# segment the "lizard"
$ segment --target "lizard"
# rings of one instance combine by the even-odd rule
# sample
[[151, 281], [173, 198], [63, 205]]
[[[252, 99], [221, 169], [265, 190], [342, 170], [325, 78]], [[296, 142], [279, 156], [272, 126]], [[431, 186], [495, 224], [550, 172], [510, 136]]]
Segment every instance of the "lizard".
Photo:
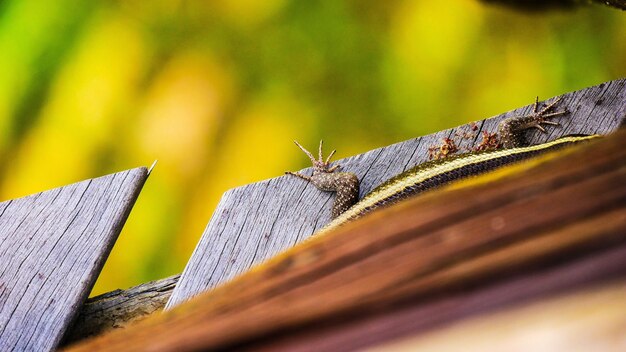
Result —
[[525, 131], [534, 128], [546, 133], [544, 125], [560, 125], [548, 119], [566, 114], [567, 110], [553, 111], [555, 105], [559, 102], [560, 98], [540, 109], [537, 97], [531, 114], [507, 118], [499, 123], [497, 134], [500, 138], [499, 148], [448, 156], [443, 159], [433, 160], [420, 164], [393, 177], [383, 183], [359, 200], [359, 181], [357, 176], [350, 172], [335, 172], [341, 166], [337, 164], [331, 166], [330, 160], [336, 151], [332, 151], [324, 161], [323, 156], [323, 141], [320, 141], [318, 160], [295, 140], [294, 142], [311, 160], [314, 172], [309, 176], [296, 172], [287, 171], [286, 174], [306, 180], [322, 191], [336, 192], [337, 195], [331, 212], [331, 221], [315, 234], [323, 233], [381, 207], [390, 205], [404, 199], [462, 178], [476, 175], [546, 152], [599, 137], [598, 135], [575, 135], [565, 136], [544, 144], [530, 145], [525, 137]]

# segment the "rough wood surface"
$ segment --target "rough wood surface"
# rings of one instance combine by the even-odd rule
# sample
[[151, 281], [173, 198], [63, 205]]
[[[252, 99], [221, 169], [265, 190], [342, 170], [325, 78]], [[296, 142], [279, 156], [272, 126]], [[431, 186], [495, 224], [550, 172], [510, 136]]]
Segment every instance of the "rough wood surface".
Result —
[[[329, 221], [333, 196], [295, 178], [283, 176], [230, 190], [224, 194], [183, 273], [166, 307], [170, 308], [206, 289], [214, 287], [245, 271], [254, 265], [292, 246], [310, 236]], [[338, 161], [344, 170], [356, 173], [361, 181], [361, 197], [389, 178], [411, 167], [427, 160], [429, 147], [440, 145], [443, 138], [447, 137], [456, 139], [461, 148], [479, 145], [481, 131], [495, 132], [498, 123], [505, 118], [529, 114], [533, 106], [529, 105], [476, 123], [478, 129], [473, 140], [455, 138], [456, 132], [464, 133], [473, 132], [469, 124], [403, 142]], [[571, 113], [558, 119], [561, 128], [550, 128], [547, 134], [531, 131], [529, 140], [534, 143], [542, 143], [567, 134], [605, 134], [615, 130], [626, 115], [626, 78], [563, 95], [558, 107], [568, 109]], [[310, 175], [310, 168], [302, 172]]]
[[89, 180], [29, 196], [0, 203], [0, 351], [48, 351], [54, 349], [90, 291], [147, 177], [147, 169], [138, 168], [98, 178]]
[[[563, 263], [583, 261], [591, 255], [626, 245], [626, 130], [620, 130], [608, 137], [542, 157], [416, 197], [378, 211], [298, 246], [231, 281], [169, 311], [153, 316], [126, 329], [112, 332], [71, 347], [69, 351], [152, 351], [245, 350], [318, 330], [356, 322], [390, 311], [402, 312], [413, 306], [425, 305], [448, 295], [471, 292], [523, 274], [531, 278], [537, 273]], [[581, 272], [603, 276], [612, 266], [596, 268]], [[366, 330], [360, 330], [361, 336], [375, 337]], [[297, 346], [306, 351], [308, 341]], [[373, 344], [383, 342], [368, 340]]]
[[63, 339], [62, 345], [65, 345], [115, 329], [125, 328], [131, 323], [142, 320], [151, 314], [163, 309], [179, 278], [179, 274], [167, 278], [150, 282], [124, 290], [117, 290], [94, 297], [88, 299], [86, 303], [81, 307], [78, 317]]

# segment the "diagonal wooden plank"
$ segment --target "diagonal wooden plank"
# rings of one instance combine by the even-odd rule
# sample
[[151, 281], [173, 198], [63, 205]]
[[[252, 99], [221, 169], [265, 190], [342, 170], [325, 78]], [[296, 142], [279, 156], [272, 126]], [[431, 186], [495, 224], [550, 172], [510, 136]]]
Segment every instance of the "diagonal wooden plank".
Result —
[[53, 350], [90, 291], [148, 175], [147, 169], [142, 167], [88, 180], [37, 194], [0, 203], [0, 351], [46, 351]]
[[[170, 308], [195, 295], [230, 279], [262, 261], [308, 237], [329, 221], [333, 196], [295, 178], [284, 176], [229, 190], [224, 194], [182, 275], [166, 307]], [[457, 139], [461, 149], [479, 145], [481, 131], [495, 132], [499, 122], [508, 117], [524, 115], [531, 112], [532, 104], [476, 123], [476, 130], [469, 124], [413, 139], [338, 161], [344, 170], [356, 173], [361, 181], [361, 197], [389, 178], [427, 160], [429, 147], [440, 145], [443, 137], [455, 138], [456, 134], [475, 133], [476, 139]], [[533, 143], [542, 143], [567, 134], [607, 134], [616, 129], [626, 114], [626, 78], [562, 95], [558, 107], [568, 109], [571, 113], [559, 119], [560, 128], [550, 128], [546, 134], [531, 132], [528, 139]], [[310, 175], [311, 169], [304, 169], [303, 173]]]

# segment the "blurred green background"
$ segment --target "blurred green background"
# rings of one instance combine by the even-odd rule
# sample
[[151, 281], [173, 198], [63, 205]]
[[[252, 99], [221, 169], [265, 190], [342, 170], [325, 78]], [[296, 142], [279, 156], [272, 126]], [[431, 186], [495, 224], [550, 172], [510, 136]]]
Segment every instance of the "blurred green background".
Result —
[[447, 1], [291, 1], [287, 0], [199, 1], [191, 2], [175, 0], [142, 1], [0, 0], [0, 201], [160, 160], [144, 189], [96, 285], [92, 295], [181, 272], [224, 190], [305, 167], [310, 163], [293, 144], [294, 138], [313, 150], [321, 137], [329, 148], [337, 148], [339, 158], [500, 113], [533, 102], [536, 95], [545, 98], [626, 76], [626, 22], [621, 11], [599, 6], [531, 14], [521, 13], [471, 0]]

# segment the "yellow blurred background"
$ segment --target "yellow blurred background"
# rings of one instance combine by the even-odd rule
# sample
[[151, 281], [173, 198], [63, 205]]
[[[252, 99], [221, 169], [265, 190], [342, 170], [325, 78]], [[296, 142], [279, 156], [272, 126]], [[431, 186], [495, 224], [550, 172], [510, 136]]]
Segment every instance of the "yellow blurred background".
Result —
[[294, 138], [313, 149], [322, 137], [328, 147], [338, 149], [337, 159], [499, 113], [533, 102], [536, 95], [545, 98], [626, 76], [626, 22], [622, 12], [599, 6], [531, 14], [485, 5], [474, 0], [444, 1], [291, 1], [287, 0], [199, 1], [162, 0], [148, 1], [4, 0], [0, 2], [0, 201], [138, 166], [146, 166], [159, 159], [91, 295], [167, 276], [182, 271], [224, 190], [309, 166], [308, 161], [293, 144]]

